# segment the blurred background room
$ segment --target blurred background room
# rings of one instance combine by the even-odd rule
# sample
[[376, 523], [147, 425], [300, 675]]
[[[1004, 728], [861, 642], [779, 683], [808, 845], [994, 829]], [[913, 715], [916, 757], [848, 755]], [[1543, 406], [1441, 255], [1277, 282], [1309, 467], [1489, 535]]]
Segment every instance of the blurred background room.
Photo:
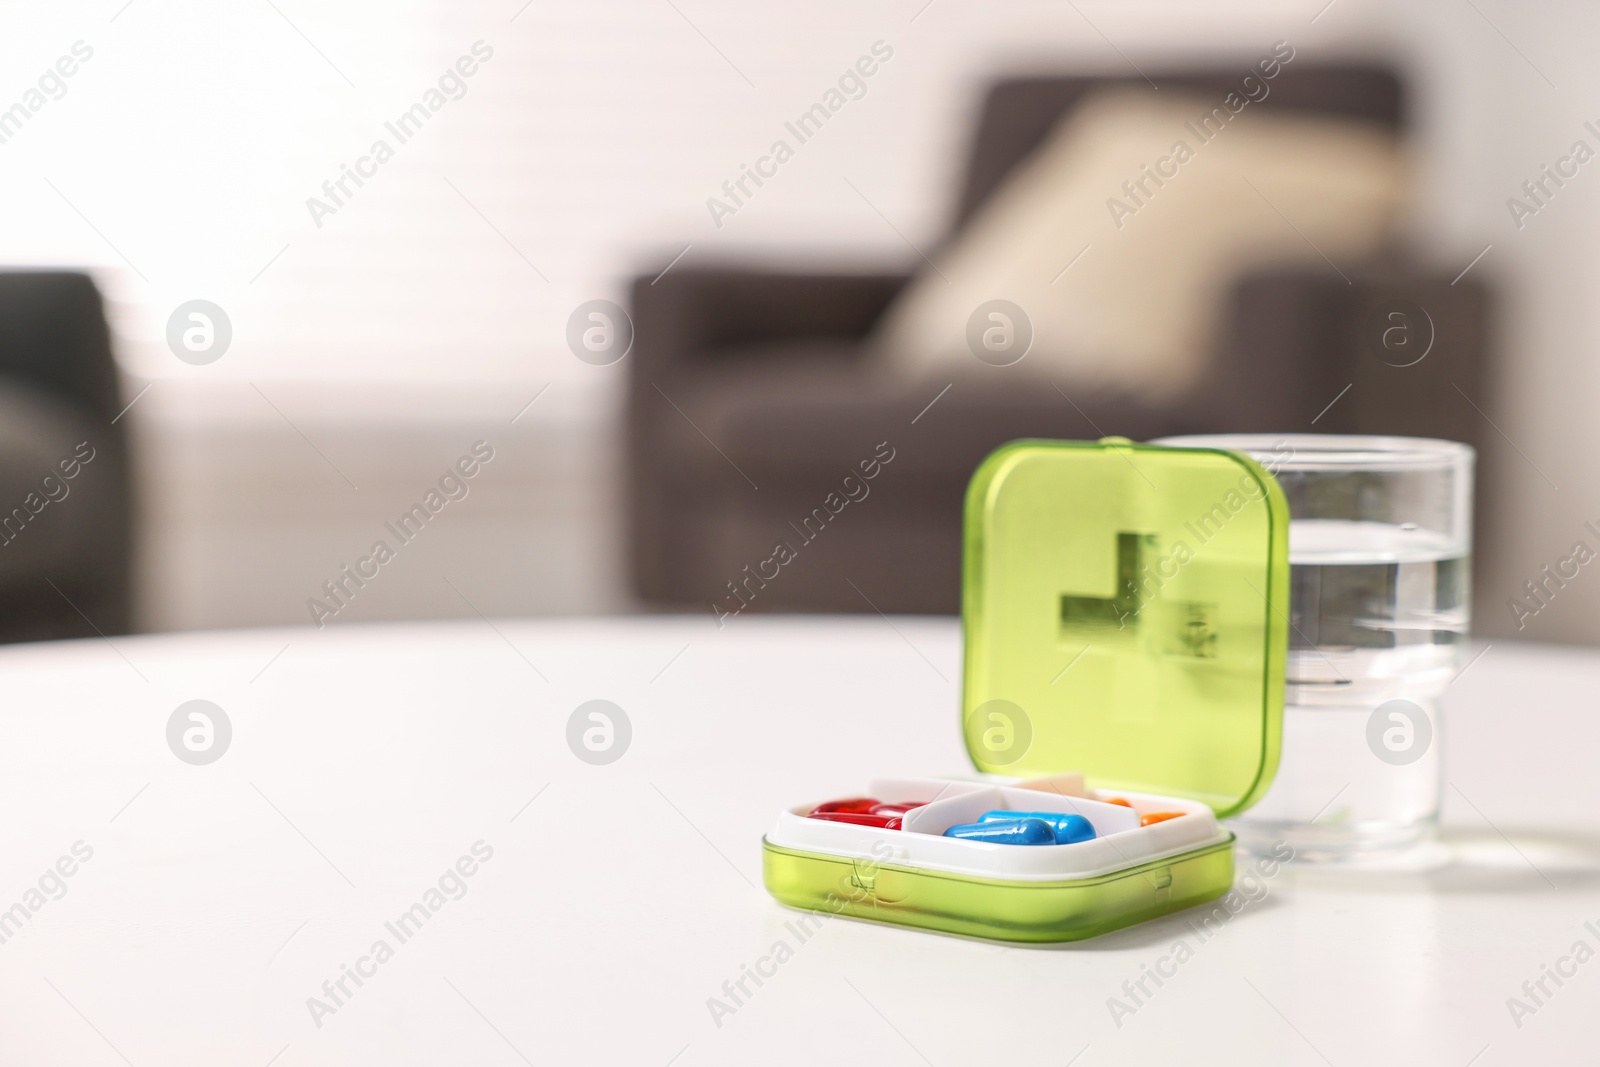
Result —
[[[0, 94], [0, 401], [6, 529], [0, 588], [9, 639], [447, 617], [696, 612], [719, 624], [748, 611], [953, 613], [958, 609], [961, 492], [977, 460], [1006, 439], [1249, 431], [1407, 434], [1465, 440], [1479, 449], [1477, 631], [1571, 644], [1600, 642], [1600, 584], [1543, 581], [1599, 516], [1596, 332], [1600, 179], [1586, 176], [1600, 133], [1588, 47], [1600, 13], [1579, 4], [1443, 3], [969, 3], [941, 0], [754, 6], [721, 0], [206, 4], [187, 0], [70, 1], [7, 8]], [[978, 318], [1029, 338], [1022, 361], [977, 358], [969, 323], [996, 296], [1026, 308], [1026, 320]]]

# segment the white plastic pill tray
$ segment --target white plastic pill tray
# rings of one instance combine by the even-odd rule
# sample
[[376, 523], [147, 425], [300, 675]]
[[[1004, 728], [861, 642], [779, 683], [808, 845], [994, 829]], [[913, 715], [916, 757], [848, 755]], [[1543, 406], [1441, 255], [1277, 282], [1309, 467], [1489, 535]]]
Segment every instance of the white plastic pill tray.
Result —
[[[923, 803], [904, 814], [900, 831], [808, 818], [815, 804], [783, 811], [766, 839], [771, 845], [803, 852], [897, 864], [933, 871], [1015, 881], [1056, 881], [1096, 877], [1232, 840], [1232, 835], [1220, 826], [1211, 808], [1203, 803], [1144, 793], [1089, 790], [1079, 772], [1026, 780], [989, 775], [971, 779], [903, 778], [872, 780], [865, 794], [887, 803]], [[991, 810], [1038, 811], [1083, 815], [1095, 829], [1094, 840], [1058, 845], [1010, 845], [943, 837], [944, 831], [954, 825], [974, 822]], [[1182, 812], [1183, 816], [1141, 827], [1140, 816], [1156, 812]], [[1132, 808], [1108, 802], [1111, 796], [1128, 800]]]

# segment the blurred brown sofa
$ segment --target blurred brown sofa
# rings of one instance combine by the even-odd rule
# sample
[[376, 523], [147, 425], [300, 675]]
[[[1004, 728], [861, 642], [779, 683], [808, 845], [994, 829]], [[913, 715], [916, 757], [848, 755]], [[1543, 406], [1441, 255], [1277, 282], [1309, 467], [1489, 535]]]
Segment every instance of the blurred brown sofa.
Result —
[[133, 499], [121, 390], [101, 295], [90, 277], [79, 272], [0, 270], [0, 642], [93, 637], [128, 633], [134, 619], [131, 587]]
[[[715, 612], [788, 611], [951, 613], [959, 610], [962, 498], [971, 471], [992, 448], [1019, 437], [1091, 439], [1114, 434], [1138, 440], [1185, 432], [1309, 432], [1403, 434], [1478, 442], [1486, 424], [1462, 394], [1477, 398], [1485, 360], [1487, 295], [1476, 279], [1416, 266], [1398, 248], [1380, 263], [1257, 271], [1235, 280], [1222, 332], [1210, 342], [1214, 374], [1179, 404], [1145, 405], [1125, 397], [1025, 386], [992, 367], [992, 386], [967, 380], [940, 396], [937, 386], [908, 389], [867, 370], [861, 344], [910, 275], [793, 273], [739, 266], [676, 266], [663, 276], [642, 275], [631, 289], [635, 336], [625, 404], [631, 579], [646, 604]], [[983, 104], [956, 212], [954, 233], [1087, 92], [1134, 78], [1026, 77], [997, 82]], [[1386, 68], [1303, 66], [1282, 71], [1262, 107], [1355, 117], [1406, 130], [1401, 82]], [[1426, 309], [1435, 336], [1426, 360], [1406, 368], [1384, 362], [1366, 338], [1380, 304], [1409, 300]], [[1231, 68], [1152, 75], [1158, 84], [1222, 96], [1238, 84]], [[886, 443], [892, 453], [859, 501], [845, 500], [842, 483]], [[793, 557], [771, 563], [780, 541]]]

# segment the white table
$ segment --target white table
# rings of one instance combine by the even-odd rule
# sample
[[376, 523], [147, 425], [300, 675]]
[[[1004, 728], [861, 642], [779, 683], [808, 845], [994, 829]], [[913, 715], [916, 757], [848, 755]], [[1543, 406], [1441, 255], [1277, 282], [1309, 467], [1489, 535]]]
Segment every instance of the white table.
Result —
[[[1600, 948], [1600, 847], [1595, 829], [1600, 654], [1497, 644], [1454, 685], [1447, 701], [1448, 823], [1458, 860], [1434, 873], [1381, 875], [1284, 870], [1265, 896], [1203, 943], [1180, 915], [1065, 948], [1008, 947], [834, 918], [802, 945], [761, 887], [759, 841], [780, 806], [855, 792], [873, 774], [965, 771], [956, 720], [959, 634], [953, 621], [870, 618], [839, 620], [741, 619], [719, 631], [706, 619], [465, 623], [176, 635], [15, 647], [0, 651], [5, 746], [0, 757], [0, 909], [9, 908], [79, 841], [94, 851], [0, 948], [0, 1063], [301, 1065], [346, 1063], [911, 1064], [1504, 1064], [1593, 1062], [1600, 959], [1588, 962], [1517, 1028], [1505, 1002], [1580, 939]], [[580, 763], [565, 742], [568, 715], [591, 698], [615, 700], [632, 718], [632, 748], [607, 767]], [[232, 747], [209, 766], [185, 765], [166, 746], [168, 716], [193, 697], [216, 701], [233, 723]], [[385, 930], [479, 840], [494, 853], [404, 944]], [[706, 1004], [782, 938], [796, 951], [718, 1027]], [[1183, 938], [1194, 954], [1118, 1027], [1107, 1003]], [[394, 951], [317, 1027], [306, 1004], [381, 937]]]

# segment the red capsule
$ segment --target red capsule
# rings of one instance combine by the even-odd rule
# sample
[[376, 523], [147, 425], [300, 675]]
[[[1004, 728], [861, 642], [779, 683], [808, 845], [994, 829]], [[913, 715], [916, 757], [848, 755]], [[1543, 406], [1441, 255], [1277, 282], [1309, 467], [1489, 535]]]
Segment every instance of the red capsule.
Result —
[[852, 812], [834, 811], [830, 812], [815, 812], [809, 817], [822, 820], [893, 830], [900, 830], [903, 822], [898, 815], [876, 814]]
[[903, 814], [915, 808], [922, 806], [927, 802], [887, 802], [874, 805], [869, 811], [873, 814]]
[[876, 798], [858, 797], [827, 802], [816, 806], [813, 810], [813, 814], [833, 812], [844, 812], [862, 814], [869, 814], [880, 803]]

